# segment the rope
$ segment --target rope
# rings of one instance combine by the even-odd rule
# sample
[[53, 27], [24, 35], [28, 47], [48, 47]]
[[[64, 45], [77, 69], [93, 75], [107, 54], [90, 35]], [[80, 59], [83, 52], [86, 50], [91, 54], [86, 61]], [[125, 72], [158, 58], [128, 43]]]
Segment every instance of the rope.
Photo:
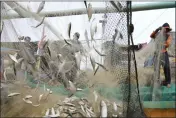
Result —
[[[142, 109], [143, 109], [142, 106], [140, 96], [139, 86], [138, 77], [137, 65], [136, 60], [134, 48], [132, 48], [133, 58], [135, 69], [136, 80], [137, 86], [137, 90], [139, 99], [140, 109], [142, 110], [143, 114], [145, 114]], [[131, 3], [130, 6], [130, 24], [132, 24], [132, 16]], [[132, 42], [132, 46], [134, 46], [133, 37], [132, 32], [130, 32], [131, 42]], [[130, 28], [130, 30], [131, 30], [131, 29]]]
[[[128, 88], [129, 86], [128, 91], [128, 99], [127, 114], [127, 118], [130, 118], [129, 110], [130, 106], [129, 102], [130, 104], [131, 93], [130, 95], [131, 91], [131, 83], [130, 79], [131, 65], [131, 57], [130, 59], [131, 55], [129, 47], [128, 49], [128, 77], [127, 78], [129, 83], [127, 84], [129, 84]], [[130, 46], [130, 38], [129, 29], [130, 17], [129, 19], [130, 8], [131, 2], [129, 1], [127, 1], [127, 20], [128, 34], [128, 46]]]

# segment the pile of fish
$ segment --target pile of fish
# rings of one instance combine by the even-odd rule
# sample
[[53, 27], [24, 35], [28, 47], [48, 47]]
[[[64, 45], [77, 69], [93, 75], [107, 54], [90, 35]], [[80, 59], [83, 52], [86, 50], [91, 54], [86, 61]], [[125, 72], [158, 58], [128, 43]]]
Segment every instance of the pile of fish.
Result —
[[[108, 102], [108, 101], [106, 102], [103, 100], [100, 101], [100, 103], [94, 105], [91, 103], [85, 98], [69, 97], [71, 98], [65, 98], [64, 101], [57, 103], [54, 107], [46, 109], [45, 116], [43, 117], [99, 117], [97, 116], [106, 117], [118, 117], [122, 116], [122, 105], [118, 105], [118, 104], [114, 102], [112, 103]], [[97, 110], [95, 109], [98, 108]]]

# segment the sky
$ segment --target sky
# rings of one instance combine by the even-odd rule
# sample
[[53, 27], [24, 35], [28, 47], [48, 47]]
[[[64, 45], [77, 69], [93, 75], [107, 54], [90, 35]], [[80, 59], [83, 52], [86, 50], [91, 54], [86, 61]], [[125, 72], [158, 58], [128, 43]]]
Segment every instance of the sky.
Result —
[[[176, 9], [172, 8], [171, 9], [167, 9], [153, 10], [143, 11], [133, 12], [132, 15], [132, 22], [134, 25], [134, 31], [133, 35], [134, 41], [135, 44], [148, 42], [150, 41], [150, 37], [149, 37], [153, 30], [162, 25], [163, 23], [168, 22], [174, 31], [175, 31], [175, 10]], [[85, 39], [84, 34], [85, 28], [89, 29], [87, 28], [91, 25], [88, 22], [88, 20], [86, 13], [85, 15], [71, 16], [51, 18], [49, 18], [49, 20], [54, 27], [65, 37], [67, 37], [67, 31], [68, 23], [72, 21], [72, 30], [71, 35], [73, 35], [73, 33], [78, 32], [81, 34], [80, 39], [86, 40]], [[33, 26], [37, 24], [38, 22], [32, 19], [16, 19], [12, 21], [15, 28], [18, 33], [19, 34], [32, 37], [32, 41], [35, 41], [40, 39], [41, 35], [42, 27], [40, 27], [36, 29], [30, 27], [31, 25]], [[73, 2], [71, 5], [70, 2], [47, 2], [42, 12], [49, 11], [68, 10], [72, 9], [85, 8], [84, 3], [82, 2]], [[101, 38], [101, 28], [102, 28], [100, 23], [98, 23], [102, 18], [102, 14], [93, 14], [92, 20], [95, 17], [98, 24], [98, 31], [95, 37], [97, 39]], [[32, 11], [36, 11], [40, 2], [30, 2], [30, 4], [27, 2], [21, 2], [20, 4], [24, 5], [26, 8], [28, 3], [30, 7], [31, 7]], [[91, 2], [93, 8], [94, 7], [105, 7], [104, 3], [102, 2]], [[132, 5], [137, 4], [145, 4], [150, 2], [133, 2]], [[55, 39], [56, 37], [50, 34], [50, 38]], [[47, 33], [52, 33], [49, 31], [47, 31]], [[23, 27], [20, 26], [22, 25]]]

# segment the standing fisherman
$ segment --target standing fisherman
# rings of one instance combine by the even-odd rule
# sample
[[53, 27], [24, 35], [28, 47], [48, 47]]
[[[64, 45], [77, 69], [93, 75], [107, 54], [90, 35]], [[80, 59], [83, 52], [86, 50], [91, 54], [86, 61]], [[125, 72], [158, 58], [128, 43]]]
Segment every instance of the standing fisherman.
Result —
[[161, 62], [161, 64], [163, 67], [165, 78], [165, 79], [162, 83], [162, 85], [169, 87], [170, 87], [171, 80], [170, 71], [170, 67], [169, 58], [167, 50], [168, 47], [170, 46], [172, 39], [171, 35], [169, 33], [172, 29], [170, 27], [168, 23], [164, 23], [163, 26], [156, 29], [150, 36], [151, 38], [155, 39], [158, 32], [161, 31], [162, 28], [163, 28], [165, 29], [164, 34], [166, 37], [166, 39], [164, 43], [164, 48], [161, 50], [163, 55], [164, 62]]

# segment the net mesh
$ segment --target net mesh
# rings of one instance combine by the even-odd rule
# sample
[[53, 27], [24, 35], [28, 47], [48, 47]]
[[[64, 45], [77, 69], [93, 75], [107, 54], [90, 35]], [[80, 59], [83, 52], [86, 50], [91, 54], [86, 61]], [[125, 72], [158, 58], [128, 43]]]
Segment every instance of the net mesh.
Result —
[[[131, 50], [129, 52], [128, 48], [130, 40], [131, 40], [128, 33], [129, 20], [131, 17], [128, 12], [122, 12], [118, 11], [110, 2], [105, 2], [106, 6], [106, 13], [104, 14], [106, 23], [104, 28], [104, 33], [102, 37], [102, 41], [90, 41], [91, 45], [90, 49], [85, 46], [81, 41], [76, 38], [71, 40], [58, 40], [54, 41], [50, 40], [45, 42], [46, 41], [41, 41], [43, 48], [40, 48], [38, 42], [30, 42], [30, 37], [24, 37], [22, 42], [20, 39], [20, 35], [13, 27], [12, 21], [10, 20], [3, 22], [5, 23], [3, 32], [3, 36], [6, 41], [12, 39], [11, 34], [16, 35], [12, 38], [18, 42], [13, 43], [14, 48], [20, 50], [16, 58], [19, 62], [19, 63], [12, 62], [14, 63], [13, 68], [18, 69], [17, 75], [17, 79], [25, 79], [32, 88], [38, 86], [42, 89], [45, 83], [46, 87], [51, 89], [56, 93], [60, 93], [66, 95], [70, 94], [65, 88], [69, 89], [70, 85], [69, 81], [74, 82], [76, 86], [84, 89], [83, 91], [75, 93], [75, 96], [80, 97], [87, 96], [92, 93], [90, 92], [90, 88], [97, 92], [104, 97], [110, 100], [121, 101], [122, 103], [122, 111], [121, 117], [145, 117], [139, 96], [137, 79], [135, 65], [135, 60], [133, 60], [134, 54]], [[94, 78], [99, 76], [102, 74], [108, 80], [108, 74], [113, 76], [113, 88], [110, 84], [110, 88], [106, 83], [101, 84], [101, 82], [90, 82], [90, 78]], [[82, 56], [82, 63], [89, 61], [88, 65], [92, 67], [91, 71], [86, 70], [80, 70], [80, 56]], [[126, 9], [129, 11], [127, 2], [115, 2], [116, 5], [120, 5], [121, 9]], [[103, 49], [99, 52], [107, 56], [99, 56], [102, 54], [97, 54], [98, 53], [95, 49], [98, 44]], [[91, 55], [90, 50], [94, 50], [96, 52], [97, 58]], [[6, 47], [12, 48], [8, 43], [0, 44]], [[7, 26], [12, 32], [7, 31], [6, 28]], [[46, 22], [46, 26], [53, 30]], [[108, 13], [113, 10], [116, 12], [114, 13]], [[33, 15], [37, 20], [37, 16]], [[20, 61], [20, 58], [24, 59]], [[100, 81], [104, 81], [102, 78]], [[41, 40], [44, 36], [43, 34]], [[20, 6], [16, 6], [20, 8]], [[59, 87], [56, 85], [60, 85]], [[43, 30], [44, 33], [44, 27]]]

